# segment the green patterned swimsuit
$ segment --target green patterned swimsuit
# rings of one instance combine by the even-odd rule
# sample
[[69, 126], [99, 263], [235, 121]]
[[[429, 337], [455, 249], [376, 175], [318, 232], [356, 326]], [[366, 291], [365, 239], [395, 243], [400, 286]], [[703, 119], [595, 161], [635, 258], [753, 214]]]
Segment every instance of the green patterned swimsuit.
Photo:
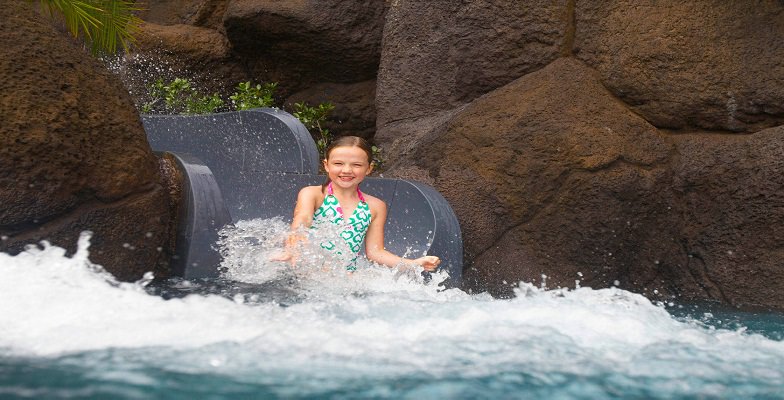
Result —
[[346, 246], [339, 246], [333, 241], [329, 240], [321, 243], [321, 247], [332, 252], [336, 255], [347, 258], [351, 257], [346, 268], [351, 271], [356, 270], [355, 262], [360, 249], [371, 221], [371, 215], [369, 207], [361, 191], [357, 188], [358, 197], [360, 201], [355, 209], [347, 221], [345, 221], [343, 211], [337, 199], [333, 193], [332, 183], [330, 182], [327, 188], [327, 194], [322, 204], [316, 211], [314, 215], [312, 228], [318, 228], [318, 226], [325, 223], [329, 223], [340, 226], [339, 234], [352, 253], [344, 256], [342, 251]]

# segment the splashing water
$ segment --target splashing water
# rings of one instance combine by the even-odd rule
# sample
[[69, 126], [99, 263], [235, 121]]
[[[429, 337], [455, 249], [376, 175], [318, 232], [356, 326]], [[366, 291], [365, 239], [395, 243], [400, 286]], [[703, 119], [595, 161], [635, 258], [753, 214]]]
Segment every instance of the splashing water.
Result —
[[223, 278], [210, 281], [173, 280], [164, 284], [120, 283], [88, 260], [89, 236], [81, 237], [76, 254], [68, 258], [63, 249], [45, 244], [15, 256], [0, 255], [0, 398], [108, 397], [113, 398], [472, 398], [780, 398], [784, 392], [784, 343], [779, 335], [784, 322], [762, 334], [738, 325], [730, 329], [691, 317], [676, 318], [640, 295], [617, 289], [545, 290], [521, 283], [514, 299], [498, 300], [484, 294], [472, 295], [456, 289], [441, 290], [437, 284], [442, 275], [425, 284], [418, 274], [405, 274], [364, 263], [353, 275], [337, 269], [268, 261], [287, 229], [282, 221], [243, 221], [225, 233], [222, 244], [225, 257]]

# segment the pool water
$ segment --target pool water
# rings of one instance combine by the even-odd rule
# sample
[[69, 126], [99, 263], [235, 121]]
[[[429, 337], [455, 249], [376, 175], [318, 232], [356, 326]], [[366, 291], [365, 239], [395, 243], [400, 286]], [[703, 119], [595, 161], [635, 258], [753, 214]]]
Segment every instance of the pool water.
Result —
[[616, 288], [603, 289], [547, 290], [521, 282], [515, 298], [501, 300], [437, 286], [446, 277], [436, 274], [427, 284], [416, 271], [403, 273], [367, 264], [351, 275], [339, 268], [315, 267], [306, 259], [296, 267], [269, 260], [286, 228], [281, 221], [245, 221], [227, 233], [222, 243], [225, 260], [221, 279], [118, 282], [89, 261], [89, 235], [81, 237], [76, 255], [67, 258], [63, 249], [41, 245], [16, 256], [0, 255], [0, 398], [111, 398], [116, 399], [267, 398], [382, 398], [405, 399], [546, 398], [567, 399], [640, 398], [784, 398], [784, 315], [748, 313], [702, 306], [653, 304], [643, 296]]

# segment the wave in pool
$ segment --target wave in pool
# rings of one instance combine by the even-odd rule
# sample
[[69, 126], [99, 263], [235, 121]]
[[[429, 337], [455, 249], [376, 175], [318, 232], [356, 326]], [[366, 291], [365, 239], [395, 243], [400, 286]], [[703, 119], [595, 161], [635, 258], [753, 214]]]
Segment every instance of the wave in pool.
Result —
[[366, 264], [351, 276], [341, 269], [302, 263], [295, 268], [283, 263], [267, 261], [287, 227], [280, 221], [243, 221], [225, 234], [223, 249], [226, 260], [222, 279], [203, 281], [174, 280], [151, 284], [149, 278], [136, 283], [119, 283], [88, 259], [89, 236], [81, 237], [76, 255], [67, 258], [63, 249], [45, 244], [15, 256], [0, 255], [0, 398], [57, 397], [176, 398], [206, 397], [319, 398], [486, 398], [513, 397], [608, 398], [779, 397], [784, 391], [784, 346], [779, 331], [751, 332], [740, 322], [728, 328], [709, 315], [677, 317], [640, 295], [619, 289], [544, 290], [522, 282], [514, 299], [498, 300], [486, 295], [439, 288], [440, 275], [425, 284], [420, 275]]

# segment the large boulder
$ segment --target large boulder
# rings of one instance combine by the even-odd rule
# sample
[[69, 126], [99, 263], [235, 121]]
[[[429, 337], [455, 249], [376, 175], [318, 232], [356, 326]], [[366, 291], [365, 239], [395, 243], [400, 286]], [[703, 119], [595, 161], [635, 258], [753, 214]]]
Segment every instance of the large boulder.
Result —
[[230, 0], [158, 0], [145, 2], [143, 8], [139, 11], [138, 16], [145, 21], [161, 25], [174, 25], [183, 24], [217, 28], [222, 24], [223, 14]]
[[603, 83], [615, 94], [651, 123], [660, 128], [691, 130], [700, 129], [742, 132], [750, 132], [784, 123], [784, 3], [779, 1], [737, 2], [717, 0], [648, 2], [626, 0], [577, 1], [575, 13], [576, 28], [574, 53], [601, 73]]
[[757, 305], [784, 309], [784, 294], [758, 290], [784, 277], [784, 270], [779, 266], [784, 208], [782, 145], [784, 130], [778, 128], [750, 137], [699, 135], [673, 137], [661, 132], [631, 110], [602, 85], [600, 75], [573, 58], [562, 58], [472, 102], [444, 123], [433, 128], [415, 148], [411, 155], [391, 166], [393, 176], [423, 177], [438, 188], [455, 208], [463, 230], [468, 267], [464, 272], [469, 287], [507, 296], [519, 281], [545, 282], [548, 287], [573, 287], [578, 279], [583, 286], [604, 287], [615, 285], [663, 299], [711, 299], [738, 305]]
[[263, 77], [267, 80], [279, 82], [282, 88], [289, 91], [287, 95], [321, 82], [344, 83], [354, 83], [375, 79], [380, 57], [381, 39], [386, 6], [384, 0], [375, 0], [356, 2], [335, 0], [319, 1], [308, 0], [294, 1], [256, 0], [235, 0], [228, 5], [223, 21], [226, 35], [233, 48], [247, 63], [252, 75]]
[[403, 153], [416, 138], [425, 134], [429, 127], [449, 118], [455, 109], [526, 74], [540, 69], [561, 55], [568, 45], [570, 14], [567, 0], [523, 2], [506, 0], [486, 0], [465, 2], [397, 0], [391, 3], [386, 17], [376, 99], [377, 115], [377, 141], [388, 147], [390, 154]]
[[51, 22], [42, 18], [34, 6], [27, 2], [10, 2], [0, 9], [0, 110], [2, 125], [0, 141], [0, 251], [16, 253], [26, 244], [46, 240], [73, 250], [80, 232], [87, 229], [94, 232], [90, 259], [103, 265], [120, 279], [136, 279], [150, 269], [163, 276], [167, 271], [168, 255], [166, 249], [170, 232], [169, 193], [163, 184], [158, 162], [150, 150], [138, 115], [127, 92], [105, 68], [63, 33], [55, 30]]

